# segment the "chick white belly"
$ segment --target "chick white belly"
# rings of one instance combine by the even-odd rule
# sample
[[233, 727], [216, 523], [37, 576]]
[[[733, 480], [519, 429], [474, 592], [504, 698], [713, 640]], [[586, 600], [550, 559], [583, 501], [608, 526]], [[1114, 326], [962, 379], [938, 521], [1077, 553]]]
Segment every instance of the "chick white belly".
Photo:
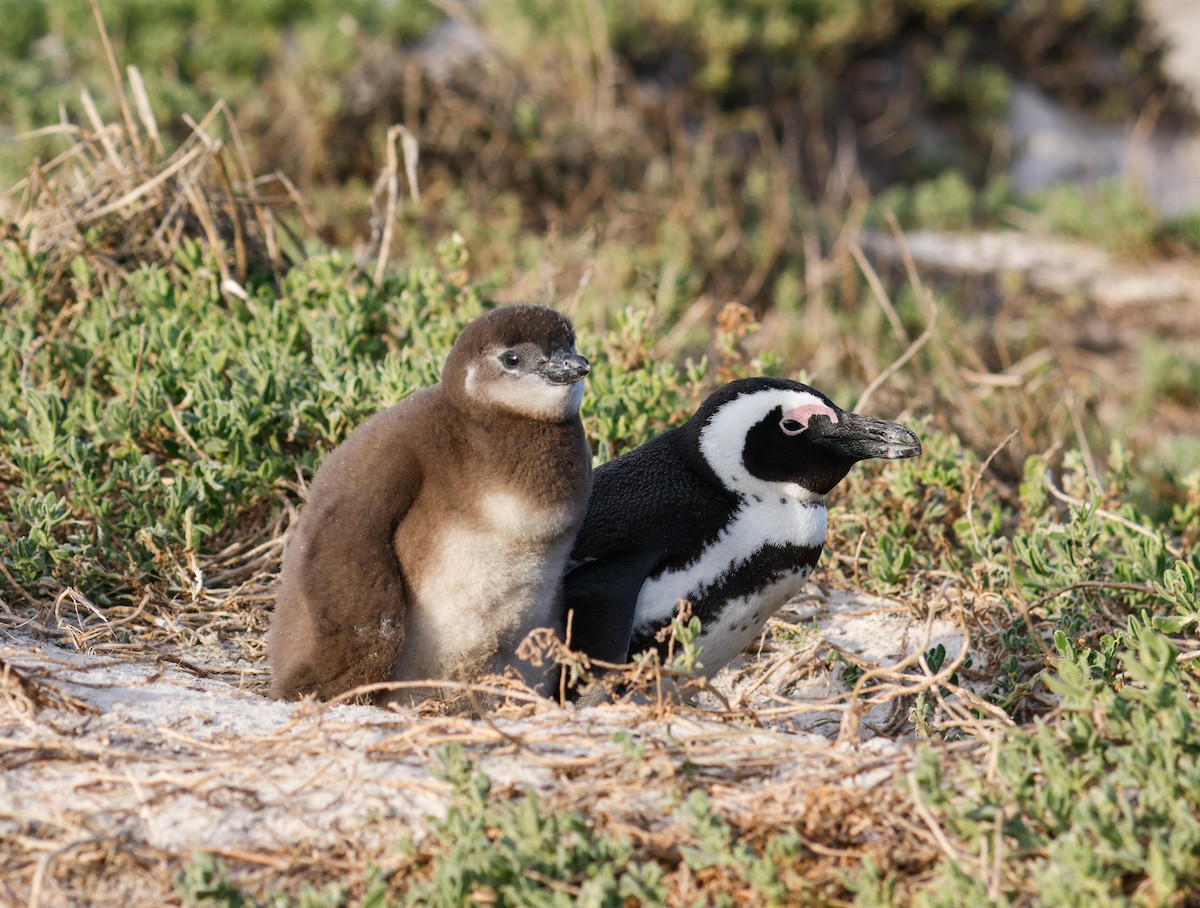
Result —
[[392, 679], [399, 681], [468, 677], [512, 663], [514, 648], [529, 631], [537, 627], [554, 626], [562, 576], [572, 537], [563, 528], [570, 525], [570, 515], [556, 510], [539, 514], [508, 495], [491, 495], [481, 501], [482, 521], [451, 524], [435, 541], [436, 551], [428, 563], [437, 567], [410, 582], [410, 598], [405, 618], [405, 640]]
[[430, 678], [457, 678], [462, 673], [469, 677], [492, 667], [493, 660], [502, 660], [533, 627], [552, 626], [559, 583], [567, 553], [565, 543], [548, 555], [544, 548], [502, 544], [491, 534], [460, 531], [443, 536], [443, 545], [455, 553], [438, 573], [425, 577], [414, 590], [406, 618], [405, 640], [393, 678], [399, 682]]

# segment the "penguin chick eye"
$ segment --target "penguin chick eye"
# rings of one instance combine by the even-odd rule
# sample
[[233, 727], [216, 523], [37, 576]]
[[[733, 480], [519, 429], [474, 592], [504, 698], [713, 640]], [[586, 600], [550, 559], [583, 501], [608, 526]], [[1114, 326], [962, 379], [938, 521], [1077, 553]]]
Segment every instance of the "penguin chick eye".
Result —
[[521, 363], [521, 358], [519, 354], [514, 351], [510, 350], [499, 355], [498, 359], [504, 368], [508, 370], [515, 370]]
[[795, 419], [787, 418], [780, 421], [780, 427], [783, 432], [788, 435], [797, 435], [801, 433], [806, 429], [806, 425]]

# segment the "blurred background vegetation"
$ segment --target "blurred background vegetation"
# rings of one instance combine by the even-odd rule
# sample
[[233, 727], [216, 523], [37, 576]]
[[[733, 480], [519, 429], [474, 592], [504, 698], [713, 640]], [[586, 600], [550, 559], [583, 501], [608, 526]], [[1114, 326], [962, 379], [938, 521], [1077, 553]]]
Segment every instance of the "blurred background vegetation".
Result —
[[[625, 306], [652, 304], [656, 325], [668, 329], [653, 352], [675, 356], [713, 351], [713, 325], [727, 302], [748, 308], [737, 354], [768, 368], [809, 375], [847, 402], [922, 332], [927, 315], [905, 271], [879, 263], [881, 285], [863, 271], [863, 232], [888, 232], [892, 215], [903, 229], [1013, 229], [1082, 238], [1132, 262], [1193, 256], [1200, 242], [1200, 217], [1193, 213], [1164, 218], [1130, 180], [1018, 194], [1011, 183], [1011, 99], [1020, 85], [1099, 123], [1130, 124], [1151, 109], [1156, 129], [1185, 129], [1195, 118], [1179, 91], [1162, 74], [1163, 47], [1136, 0], [677, 0], [666, 2], [523, 0], [356, 0], [340, 4], [270, 0], [104, 0], [99, 5], [119, 67], [109, 60], [90, 0], [0, 0], [0, 186], [15, 183], [34, 158], [49, 162], [69, 143], [44, 128], [56, 122], [89, 123], [79, 88], [90, 86], [102, 120], [119, 117], [113, 72], [136, 65], [170, 152], [214, 104], [228, 104], [238, 136], [217, 119], [208, 131], [243, 145], [252, 173], [280, 173], [288, 182], [259, 185], [260, 198], [294, 185], [308, 220], [296, 233], [367, 257], [377, 251], [384, 218], [380, 179], [389, 158], [389, 128], [401, 124], [418, 143], [420, 203], [402, 200], [388, 254], [412, 266], [436, 261], [436, 246], [457, 232], [470, 252], [472, 279], [496, 299], [556, 300], [598, 332]], [[1100, 339], [1095, 336], [1096, 305], [1084, 295], [1049, 300], [1015, 274], [980, 282], [939, 287], [950, 356], [975, 374], [1002, 372], [1052, 346], [1061, 382], [1038, 380], [1022, 417], [1035, 424], [996, 465], [1016, 480], [1025, 455], [1052, 448], [1083, 421], [1094, 445], [1120, 434], [1160, 466], [1141, 487], [1152, 497], [1155, 476], [1175, 482], [1200, 466], [1200, 449], [1180, 433], [1129, 416], [1161, 396], [1175, 418], [1198, 407], [1200, 388], [1190, 329], [1160, 339], [1119, 325]], [[969, 407], [955, 389], [944, 389], [935, 418], [983, 455], [1016, 424], [1006, 406]], [[930, 348], [881, 392], [888, 407], [930, 400]], [[1136, 388], [1117, 382], [1121, 406], [1104, 409], [1115, 376], [1135, 369], [1145, 375]], [[894, 311], [879, 304], [881, 287], [895, 299]]]
[[[677, 262], [678, 296], [708, 292], [769, 306], [780, 277], [801, 267], [804, 252], [794, 241], [828, 208], [842, 213], [855, 201], [899, 186], [889, 203], [907, 222], [958, 226], [1003, 218], [1005, 205], [1018, 204], [1005, 187], [1005, 120], [1015, 79], [1030, 84], [1100, 119], [1120, 120], [1160, 102], [1167, 120], [1187, 115], [1157, 67], [1162, 50], [1140, 15], [1138, 0], [791, 0], [632, 2], [625, 0], [498, 0], [466, 5], [453, 0], [358, 0], [337, 4], [272, 0], [105, 0], [100, 5], [119, 61], [139, 67], [158, 118], [181, 140], [189, 133], [181, 114], [198, 118], [219, 100], [233, 107], [256, 172], [282, 171], [301, 188], [326, 239], [345, 245], [367, 228], [367, 191], [384, 165], [387, 128], [401, 122], [419, 138], [426, 203], [410, 215], [413, 235], [459, 229], [475, 251], [553, 232], [575, 239], [586, 232], [646, 249], [646, 258], [619, 270], [627, 281], [634, 266]], [[13, 183], [35, 153], [54, 154], [54, 141], [10, 141], [64, 117], [79, 121], [79, 87], [108, 84], [109, 65], [88, 0], [1, 0], [4, 29], [0, 60], [0, 182]], [[488, 261], [513, 257], [497, 249]]]

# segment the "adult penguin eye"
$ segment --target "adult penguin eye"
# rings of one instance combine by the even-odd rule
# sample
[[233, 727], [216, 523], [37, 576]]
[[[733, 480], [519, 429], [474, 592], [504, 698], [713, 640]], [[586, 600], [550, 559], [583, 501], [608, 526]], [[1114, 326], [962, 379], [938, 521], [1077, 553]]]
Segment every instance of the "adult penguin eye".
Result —
[[790, 435], [797, 435], [801, 433], [805, 430], [806, 426], [798, 420], [790, 418], [785, 418], [780, 423], [780, 427], [785, 434]]
[[514, 370], [521, 364], [521, 356], [515, 352], [510, 350], [503, 353], [498, 357], [503, 367], [509, 370]]

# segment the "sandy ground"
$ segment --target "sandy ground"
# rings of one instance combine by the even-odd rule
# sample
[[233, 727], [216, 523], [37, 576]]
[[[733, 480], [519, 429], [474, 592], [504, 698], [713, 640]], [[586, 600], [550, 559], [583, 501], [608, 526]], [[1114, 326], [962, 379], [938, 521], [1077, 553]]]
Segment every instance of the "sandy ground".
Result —
[[[677, 805], [677, 786], [646, 781], [675, 779], [684, 764], [728, 816], [774, 804], [784, 813], [822, 786], [870, 788], [894, 777], [912, 755], [906, 698], [850, 698], [829, 658], [838, 649], [865, 666], [893, 666], [941, 641], [952, 661], [963, 649], [964, 635], [949, 615], [918, 623], [896, 602], [812, 589], [778, 615], [788, 640], [765, 640], [715, 679], [733, 713], [713, 695], [702, 695], [699, 706], [663, 712], [650, 702], [565, 710], [545, 702], [510, 705], [484, 718], [427, 715], [352, 705], [284, 704], [269, 701], [250, 687], [213, 679], [171, 663], [75, 653], [44, 643], [11, 638], [0, 647], [0, 760], [4, 769], [0, 793], [0, 904], [86, 904], [81, 863], [122, 879], [104, 850], [119, 849], [176, 871], [193, 851], [205, 850], [256, 866], [303, 874], [298, 855], [386, 853], [403, 835], [421, 836], [428, 818], [444, 813], [449, 788], [435, 772], [443, 745], [458, 743], [500, 792], [531, 791], [646, 830], [668, 823]], [[134, 888], [134, 903], [147, 895]]]

